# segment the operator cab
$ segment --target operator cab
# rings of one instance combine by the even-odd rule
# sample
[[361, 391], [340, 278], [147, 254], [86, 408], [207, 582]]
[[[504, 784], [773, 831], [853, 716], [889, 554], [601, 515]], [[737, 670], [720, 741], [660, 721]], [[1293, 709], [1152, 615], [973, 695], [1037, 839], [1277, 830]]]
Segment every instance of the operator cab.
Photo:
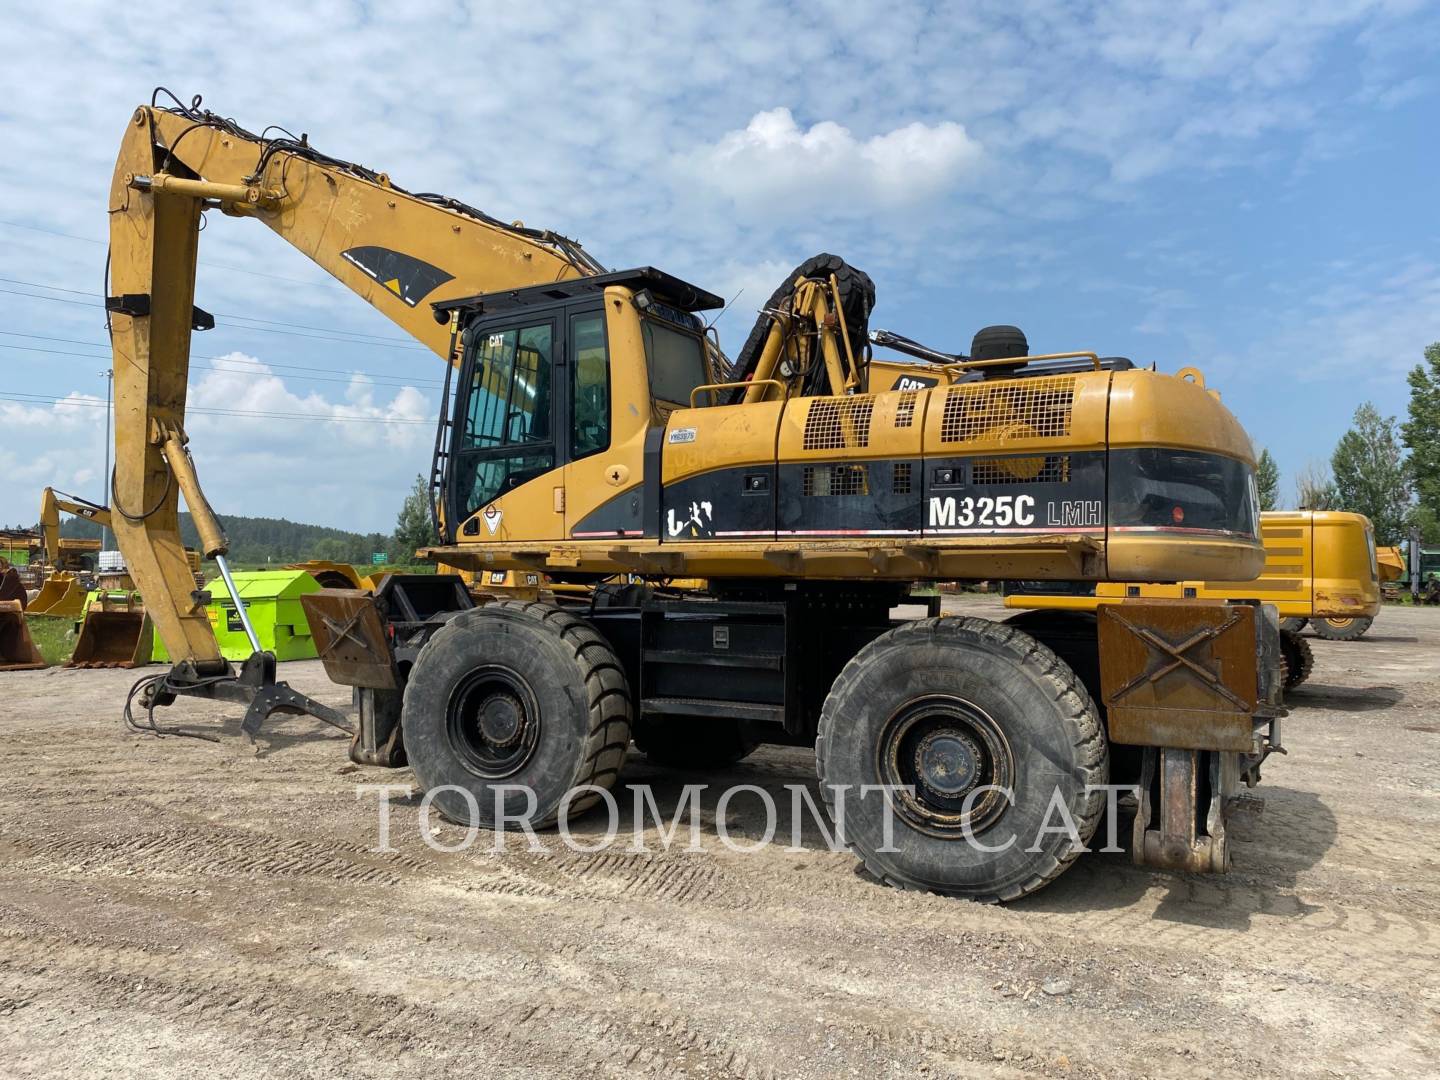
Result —
[[[715, 381], [706, 349], [705, 325], [697, 313], [724, 307], [722, 298], [651, 266], [435, 303], [437, 322], [456, 318], [461, 361], [447, 426], [438, 439], [432, 480], [455, 538], [497, 539], [503, 530], [538, 539], [558, 539], [573, 533], [576, 500], [566, 492], [605, 479], [583, 463], [607, 451], [610, 476], [642, 470], [643, 430], [689, 402], [693, 389]], [[611, 449], [638, 437], [633, 454]], [[607, 535], [625, 535], [627, 523], [619, 519]]]

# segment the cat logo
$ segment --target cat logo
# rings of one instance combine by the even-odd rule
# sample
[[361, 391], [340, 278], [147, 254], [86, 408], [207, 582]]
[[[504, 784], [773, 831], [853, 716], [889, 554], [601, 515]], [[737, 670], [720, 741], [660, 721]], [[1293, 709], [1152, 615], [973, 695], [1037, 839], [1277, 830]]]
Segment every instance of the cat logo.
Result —
[[899, 391], [916, 391], [935, 387], [938, 383], [938, 379], [927, 377], [908, 375], [901, 375], [891, 389]]
[[360, 246], [341, 252], [343, 258], [380, 284], [409, 307], [414, 307], [437, 287], [453, 279], [452, 275], [424, 261], [394, 250], [377, 246]]

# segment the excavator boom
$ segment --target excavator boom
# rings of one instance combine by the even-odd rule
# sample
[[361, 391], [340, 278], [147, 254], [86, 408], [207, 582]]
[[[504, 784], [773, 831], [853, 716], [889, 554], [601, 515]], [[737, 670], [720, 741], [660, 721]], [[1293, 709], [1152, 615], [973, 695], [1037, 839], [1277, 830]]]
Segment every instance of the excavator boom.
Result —
[[585, 276], [603, 268], [577, 244], [555, 234], [504, 223], [453, 199], [404, 191], [385, 174], [317, 152], [304, 137], [261, 137], [199, 106], [198, 98], [189, 107], [140, 107], [132, 116], [120, 149], [110, 191], [110, 283], [106, 300], [114, 359], [116, 465], [112, 481], [113, 528], [133, 578], [171, 655], [212, 671], [223, 664], [180, 544], [177, 497], [183, 488], [208, 558], [226, 553], [223, 531], [204, 499], [186, 448], [184, 421], [191, 332], [213, 326], [213, 319], [194, 305], [195, 271], [201, 212], [210, 208], [256, 219], [306, 255], [441, 358], [451, 359], [452, 328], [434, 318], [432, 301]]

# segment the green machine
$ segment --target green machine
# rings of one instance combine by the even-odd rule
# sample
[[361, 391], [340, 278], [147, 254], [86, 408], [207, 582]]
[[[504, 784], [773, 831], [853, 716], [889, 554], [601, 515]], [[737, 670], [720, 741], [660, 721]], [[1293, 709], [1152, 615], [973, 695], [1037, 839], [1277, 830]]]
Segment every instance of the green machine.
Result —
[[[300, 600], [302, 596], [319, 591], [322, 586], [304, 570], [282, 569], [261, 571], [236, 571], [232, 576], [262, 650], [273, 653], [278, 661], [316, 658], [317, 653]], [[238, 611], [221, 581], [217, 579], [206, 585], [212, 596], [207, 613], [223, 657], [229, 660], [243, 661], [251, 655], [252, 649]], [[153, 660], [167, 662], [169, 658], [157, 633], [154, 640]]]

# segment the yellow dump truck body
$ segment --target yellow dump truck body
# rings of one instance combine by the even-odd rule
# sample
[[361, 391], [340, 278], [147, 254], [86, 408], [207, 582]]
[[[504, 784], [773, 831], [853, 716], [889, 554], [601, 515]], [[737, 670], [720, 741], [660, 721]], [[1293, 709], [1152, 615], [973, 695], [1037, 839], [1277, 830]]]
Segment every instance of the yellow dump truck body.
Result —
[[1261, 577], [1247, 581], [1188, 581], [1164, 584], [1097, 583], [1093, 595], [1053, 595], [1017, 593], [1006, 596], [1006, 607], [1087, 610], [1128, 597], [1226, 599], [1257, 599], [1277, 606], [1281, 618], [1322, 619], [1374, 618], [1381, 603], [1376, 550], [1371, 522], [1364, 515], [1334, 511], [1269, 511], [1261, 514], [1261, 531], [1266, 557]]

